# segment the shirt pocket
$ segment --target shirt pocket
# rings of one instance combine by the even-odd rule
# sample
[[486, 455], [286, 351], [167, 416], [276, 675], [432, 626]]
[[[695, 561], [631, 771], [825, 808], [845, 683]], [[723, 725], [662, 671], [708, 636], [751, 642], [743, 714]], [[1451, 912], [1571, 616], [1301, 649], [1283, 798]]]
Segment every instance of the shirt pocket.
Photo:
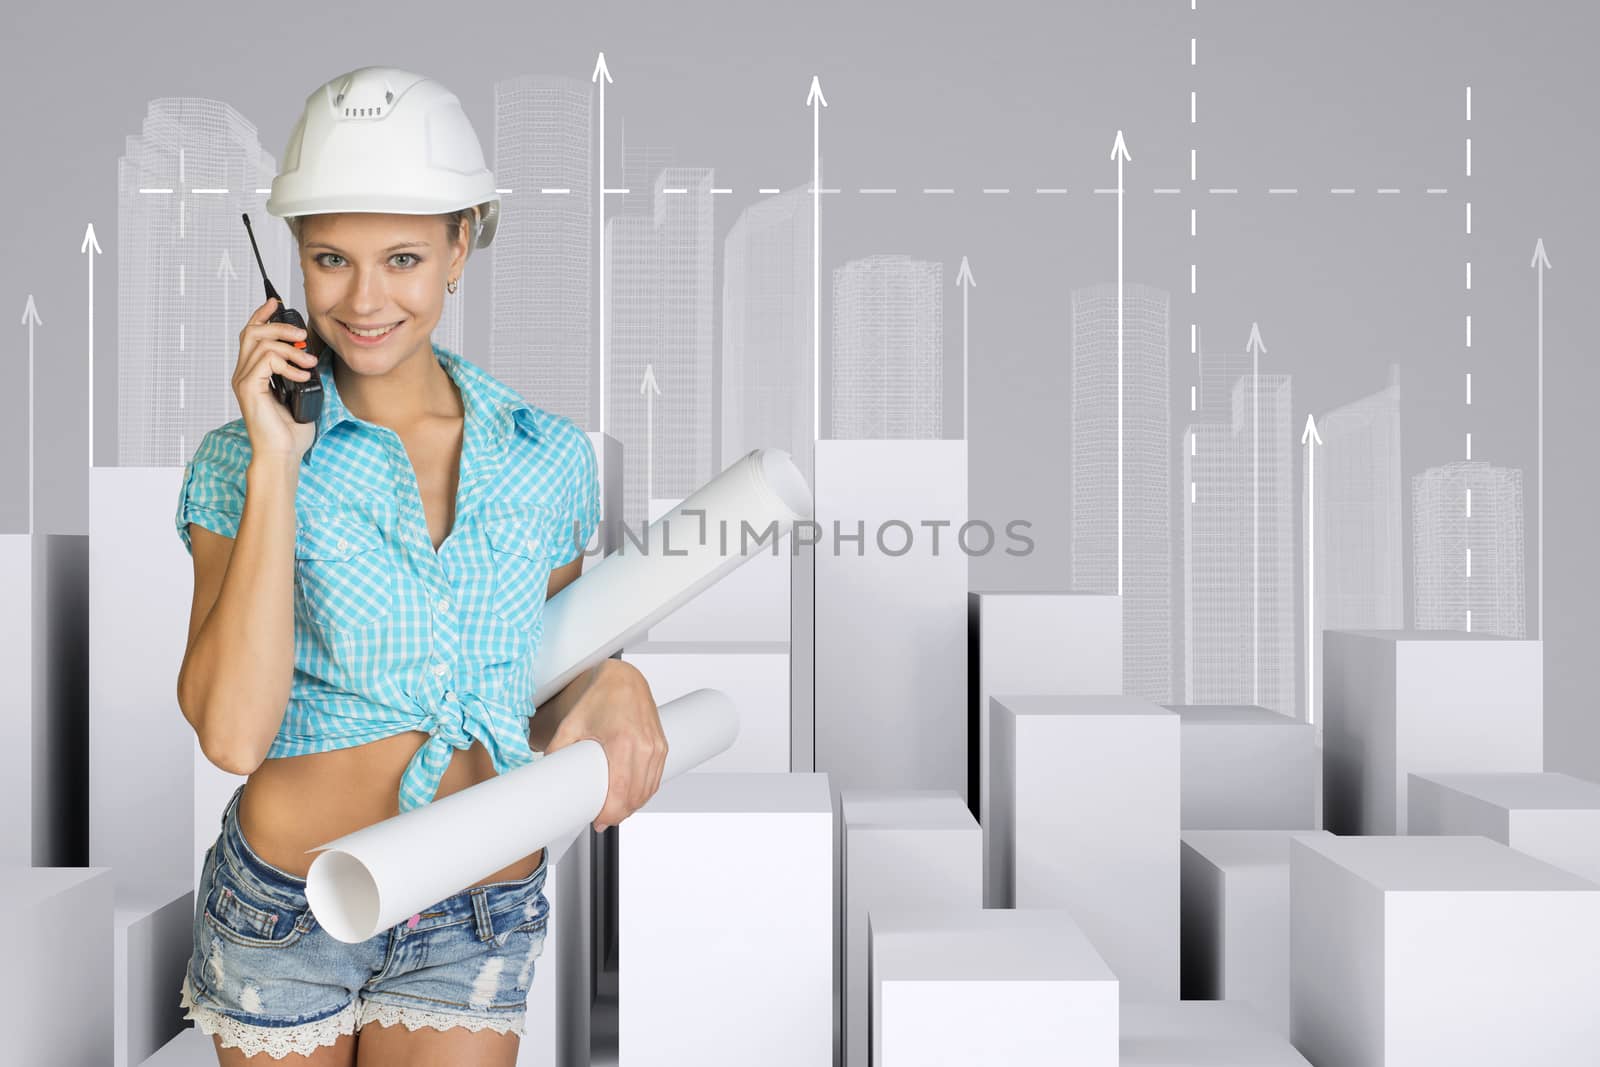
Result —
[[493, 569], [490, 611], [522, 632], [529, 631], [538, 620], [545, 600], [551, 569], [549, 534], [549, 512], [537, 506], [529, 505], [485, 515], [483, 522]]
[[375, 624], [390, 613], [394, 604], [393, 572], [384, 550], [383, 529], [375, 518], [365, 514], [331, 510], [309, 514], [296, 530], [296, 586], [305, 616], [317, 626], [329, 631], [348, 632]]

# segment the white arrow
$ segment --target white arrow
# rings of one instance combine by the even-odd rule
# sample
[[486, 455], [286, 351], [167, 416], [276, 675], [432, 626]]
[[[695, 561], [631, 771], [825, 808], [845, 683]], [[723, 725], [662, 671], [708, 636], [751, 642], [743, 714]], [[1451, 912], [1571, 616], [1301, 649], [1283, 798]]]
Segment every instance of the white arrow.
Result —
[[88, 388], [88, 466], [92, 469], [94, 465], [93, 436], [94, 426], [94, 313], [94, 256], [103, 253], [95, 237], [92, 222], [87, 225], [79, 253], [86, 255], [88, 260], [88, 365], [89, 369]]
[[653, 365], [648, 362], [640, 386], [640, 392], [646, 396], [647, 404], [647, 430], [646, 434], [647, 450], [646, 485], [646, 504], [653, 496], [653, 399], [661, 392], [653, 374]]
[[968, 395], [970, 391], [969, 359], [968, 354], [968, 301], [969, 289], [976, 284], [970, 270], [967, 257], [963, 256], [956, 281], [962, 290], [963, 366], [962, 384], [963, 404], [962, 439], [967, 439], [969, 435], [968, 426]]
[[31, 534], [37, 532], [34, 510], [34, 442], [36, 434], [34, 407], [35, 384], [34, 371], [34, 327], [43, 323], [38, 314], [31, 292], [26, 301], [21, 323], [28, 327], [28, 373], [27, 377], [28, 413], [27, 431], [28, 435], [27, 460], [28, 480], [28, 529]]
[[1266, 351], [1260, 337], [1257, 323], [1253, 322], [1246, 349], [1252, 353], [1252, 391], [1254, 455], [1253, 466], [1254, 498], [1253, 537], [1253, 678], [1252, 703], [1259, 705], [1259, 624], [1260, 620], [1259, 589], [1260, 465], [1259, 461], [1261, 392], [1259, 378], [1259, 353]]
[[1118, 129], [1110, 157], [1117, 161], [1118, 182], [1117, 191], [1117, 351], [1118, 414], [1117, 419], [1118, 473], [1117, 591], [1119, 598], [1123, 592], [1123, 364], [1124, 354], [1123, 289], [1124, 243], [1123, 239], [1124, 205], [1123, 162], [1132, 160], [1126, 148], [1122, 132]]
[[820, 440], [820, 188], [820, 107], [828, 106], [821, 89], [819, 78], [814, 74], [805, 104], [813, 110], [813, 252], [813, 374], [814, 441]]
[[1538, 468], [1537, 494], [1538, 498], [1538, 568], [1537, 575], [1539, 604], [1538, 637], [1541, 643], [1545, 637], [1544, 622], [1545, 588], [1543, 579], [1544, 521], [1543, 464], [1543, 335], [1544, 316], [1543, 307], [1543, 283], [1544, 271], [1550, 268], [1541, 237], [1537, 241], [1530, 267], [1537, 268], [1537, 302], [1538, 404], [1537, 408]]
[[605, 347], [605, 288], [604, 229], [606, 208], [604, 152], [605, 140], [605, 85], [612, 81], [602, 52], [598, 53], [597, 62], [590, 80], [598, 84], [599, 100], [599, 125], [598, 158], [599, 176], [597, 181], [596, 216], [598, 236], [597, 245], [599, 288], [599, 311], [597, 335], [599, 399], [598, 432], [605, 433], [606, 394]]
[[1307, 695], [1306, 716], [1308, 722], [1315, 722], [1315, 708], [1313, 688], [1313, 680], [1315, 676], [1314, 581], [1315, 574], [1314, 563], [1315, 522], [1314, 517], [1314, 446], [1323, 443], [1316, 429], [1313, 417], [1309, 413], [1301, 440], [1306, 447], [1307, 489], [1307, 507], [1306, 530], [1307, 534], [1306, 611], [1307, 626], [1306, 691]]

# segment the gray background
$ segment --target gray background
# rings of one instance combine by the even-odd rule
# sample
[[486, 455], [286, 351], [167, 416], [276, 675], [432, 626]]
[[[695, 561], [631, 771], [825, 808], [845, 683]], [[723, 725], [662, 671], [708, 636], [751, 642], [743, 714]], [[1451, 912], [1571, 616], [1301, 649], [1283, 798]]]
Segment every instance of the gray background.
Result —
[[[1261, 370], [1293, 373], [1296, 435], [1305, 417], [1382, 389], [1389, 360], [1401, 364], [1409, 571], [1409, 477], [1463, 456], [1463, 435], [1473, 432], [1473, 458], [1524, 471], [1528, 636], [1539, 636], [1534, 239], [1543, 237], [1553, 267], [1546, 278], [1547, 767], [1600, 778], [1600, 730], [1587, 693], [1594, 588], [1588, 406], [1597, 374], [1580, 339], [1578, 307], [1596, 287], [1592, 49], [1600, 21], [1591, 4], [1257, 0], [1003, 4], [430, 4], [396, 1], [343, 4], [30, 6], [9, 16], [0, 79], [6, 104], [10, 222], [0, 285], [17, 324], [29, 293], [37, 300], [37, 532], [86, 531], [87, 268], [78, 247], [91, 220], [103, 249], [95, 277], [95, 462], [115, 463], [116, 159], [154, 96], [205, 96], [231, 102], [253, 123], [276, 158], [308, 92], [335, 74], [366, 64], [394, 65], [438, 78], [460, 95], [491, 156], [493, 81], [530, 72], [588, 77], [601, 50], [615, 80], [606, 90], [607, 184], [620, 185], [620, 120], [633, 142], [674, 146], [677, 164], [716, 167], [718, 264], [723, 234], [760, 187], [806, 185], [811, 175], [810, 77], [823, 81], [823, 185], [847, 191], [823, 199], [822, 279], [847, 258], [888, 251], [945, 262], [946, 434], [960, 434], [961, 256], [971, 260], [971, 510], [999, 527], [1014, 517], [1033, 522], [1034, 553], [973, 558], [974, 589], [1066, 588], [1069, 584], [1069, 291], [1115, 279], [1115, 198], [1090, 193], [1117, 181], [1109, 147], [1119, 127], [1128, 141], [1125, 277], [1171, 293], [1174, 451], [1188, 417], [1188, 322], [1198, 321], [1207, 348], [1241, 350], [1255, 320], [1267, 349]], [[14, 325], [0, 426], [0, 530], [27, 529], [27, 327]], [[484, 349], [488, 308], [471, 304], [464, 355]], [[829, 307], [823, 303], [823, 382], [826, 396]], [[1473, 136], [1473, 176], [1464, 177], [1463, 139]], [[856, 196], [857, 187], [898, 187], [897, 196]], [[1188, 182], [1189, 148], [1199, 148], [1199, 181]], [[1199, 123], [1189, 124], [1189, 90], [1199, 91]], [[1471, 311], [1474, 346], [1464, 349], [1462, 317]], [[1067, 186], [1068, 196], [1033, 196], [1037, 186]], [[1464, 200], [1473, 201], [1473, 235], [1462, 230]], [[1464, 404], [1464, 370], [1473, 370], [1473, 405]], [[1188, 294], [1189, 263], [1199, 265], [1199, 293]], [[955, 196], [922, 196], [922, 187], [956, 187]], [[1199, 237], [1189, 237], [1189, 207], [1198, 206]], [[1237, 197], [1190, 191], [1238, 186]]]

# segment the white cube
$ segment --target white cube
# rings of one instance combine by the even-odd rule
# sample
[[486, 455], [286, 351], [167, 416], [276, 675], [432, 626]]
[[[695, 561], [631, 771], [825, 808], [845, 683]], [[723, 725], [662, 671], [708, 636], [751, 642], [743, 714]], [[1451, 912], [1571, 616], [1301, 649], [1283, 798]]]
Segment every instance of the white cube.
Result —
[[141, 468], [95, 467], [89, 471], [89, 732], [88, 819], [90, 862], [115, 868], [118, 881], [141, 880], [179, 892], [190, 883], [190, 858], [211, 843], [195, 841], [195, 785], [191, 775], [198, 738], [176, 703], [176, 681], [183, 661], [193, 596], [193, 567], [173, 524], [184, 473], [183, 467]]
[[1296, 837], [1291, 843], [1291, 1039], [1319, 1067], [1562, 1067], [1595, 1062], [1600, 1033], [1600, 886], [1481, 836]]
[[1000, 907], [1068, 909], [1119, 978], [1127, 995], [1145, 999], [1177, 999], [1179, 988], [1179, 718], [1174, 712], [1140, 698], [1117, 696], [1023, 695], [1001, 693], [991, 697], [994, 752], [993, 834], [999, 862]]
[[1492, 773], [1411, 775], [1409, 787], [1410, 832], [1420, 834], [1472, 834], [1485, 836], [1595, 882], [1600, 882], [1600, 784], [1557, 772]]
[[1014, 1067], [1021, 1064], [1071, 1064], [1075, 1067], [1116, 1067], [1118, 1060], [1118, 980], [1066, 910], [961, 909], [895, 907], [882, 914], [869, 911], [869, 983], [871, 990], [872, 1064], [876, 1067]]
[[726, 693], [739, 711], [739, 730], [733, 745], [698, 766], [696, 772], [785, 772], [794, 769], [791, 762], [791, 670], [788, 642], [661, 642], [653, 640], [626, 647], [621, 658], [637, 667], [648, 684], [657, 706], [700, 688], [714, 688]]
[[826, 773], [753, 774], [692, 772], [664, 782], [648, 803], [619, 825], [618, 924], [618, 1063], [630, 1067], [748, 1067], [809, 1067], [830, 1061], [833, 1047], [834, 818]]
[[1335, 834], [1389, 835], [1407, 833], [1407, 774], [1412, 773], [1543, 770], [1543, 683], [1541, 642], [1454, 631], [1323, 631], [1324, 827]]
[[1289, 1032], [1290, 935], [1290, 840], [1298, 834], [1328, 835], [1321, 831], [1271, 830], [1185, 830], [1182, 835], [1182, 995], [1185, 999], [1247, 1002], [1272, 1031], [1286, 1036]]
[[[815, 442], [814, 522], [820, 537], [814, 548], [814, 765], [827, 771], [833, 788], [963, 789], [966, 776], [968, 554], [957, 538], [968, 519], [967, 442], [953, 439], [825, 440]], [[986, 548], [982, 529], [974, 525], [965, 538], [971, 552]], [[994, 531], [993, 553], [1016, 544], [1002, 531]]]
[[842, 861], [840, 868], [843, 921], [840, 925], [840, 953], [843, 960], [842, 1019], [845, 1067], [867, 1067], [869, 1050], [867, 966], [867, 919], [869, 909], [883, 916], [897, 907], [930, 904], [956, 911], [982, 909], [980, 831], [959, 794], [953, 791], [840, 790]]
[[1316, 803], [1320, 789], [1320, 758], [1313, 725], [1264, 707], [1239, 705], [1165, 705], [1180, 714], [1182, 743], [1182, 827], [1186, 829], [1317, 829]]
[[[48, 721], [35, 704], [34, 597], [35, 544], [43, 542], [43, 535], [0, 533], [0, 584], [8, 593], [0, 602], [0, 667], [8, 683], [0, 693], [0, 720], [7, 724], [14, 749], [19, 752], [43, 751], [43, 741], [34, 738], [38, 725]], [[0, 822], [0, 863], [25, 868], [34, 865], [34, 819], [13, 817]], [[33, 759], [18, 760], [10, 773], [0, 779], [0, 801], [13, 816], [33, 811], [35, 792]], [[38, 680], [39, 691], [44, 691], [44, 678]], [[42, 784], [36, 791], [42, 796], [46, 791]]]
[[992, 822], [986, 815], [990, 801], [990, 697], [994, 692], [1084, 694], [1120, 694], [1122, 690], [1122, 599], [1114, 595], [1072, 592], [970, 592], [968, 596], [968, 669], [970, 674], [967, 735], [968, 767], [965, 798], [984, 831], [984, 906], [999, 906], [992, 841], [987, 830]]
[[1281, 1035], [1269, 1028], [1251, 1008], [1237, 1001], [1184, 1000], [1152, 1002], [1124, 1002], [1121, 1006], [1121, 1067], [1309, 1067], [1307, 1060]]

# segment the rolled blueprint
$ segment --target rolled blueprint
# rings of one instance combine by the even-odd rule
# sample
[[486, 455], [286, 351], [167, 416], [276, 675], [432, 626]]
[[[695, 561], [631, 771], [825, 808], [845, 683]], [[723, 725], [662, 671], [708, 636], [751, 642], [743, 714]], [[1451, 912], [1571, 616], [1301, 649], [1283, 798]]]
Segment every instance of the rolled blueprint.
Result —
[[773, 551], [797, 520], [811, 517], [812, 498], [804, 477], [786, 451], [759, 448], [743, 456], [646, 529], [642, 549], [625, 537], [621, 548], [603, 558], [545, 604], [542, 642], [533, 667], [534, 707], [560, 692], [574, 677], [620, 649], [756, 553]]
[[[307, 851], [327, 850], [309, 865], [306, 893], [314, 915], [339, 941], [359, 941], [544, 846], [552, 863], [599, 814], [609, 779], [592, 768], [605, 760], [599, 743], [584, 740], [501, 775]], [[759, 448], [745, 455], [647, 528], [641, 549], [628, 539], [545, 603], [542, 641], [533, 666], [534, 708], [755, 554], [781, 542], [796, 520], [811, 517], [812, 501], [808, 485], [786, 451]], [[698, 690], [658, 708], [670, 748], [663, 780], [728, 748], [738, 730], [730, 704], [726, 706], [731, 726], [709, 716], [728, 699], [714, 690]], [[668, 723], [668, 708], [694, 708], [683, 744], [702, 745], [686, 753]], [[528, 776], [552, 768], [553, 772], [527, 786]]]
[[[315, 918], [335, 939], [347, 943], [361, 942], [560, 837], [582, 830], [598, 816], [609, 790], [609, 767], [601, 744], [582, 739], [526, 765], [318, 846], [323, 851], [309, 866], [305, 893]], [[662, 776], [663, 783], [729, 748], [738, 734], [738, 718], [730, 697], [718, 690], [700, 688], [658, 707], [669, 749]]]

